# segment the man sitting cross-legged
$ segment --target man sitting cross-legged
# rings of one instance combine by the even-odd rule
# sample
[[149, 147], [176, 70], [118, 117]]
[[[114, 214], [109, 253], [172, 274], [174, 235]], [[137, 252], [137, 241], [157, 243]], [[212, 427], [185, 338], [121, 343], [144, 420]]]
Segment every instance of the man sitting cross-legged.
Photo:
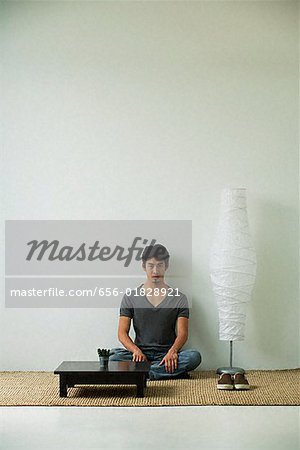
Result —
[[[131, 291], [131, 295], [124, 295], [121, 303], [118, 332], [118, 338], [125, 348], [116, 348], [111, 350], [110, 360], [115, 361], [128, 360], [137, 361], [151, 361], [149, 376], [150, 380], [173, 378], [188, 378], [188, 372], [194, 370], [201, 362], [201, 356], [198, 350], [192, 349], [180, 350], [188, 338], [188, 329], [189, 311], [187, 297], [178, 290], [172, 288], [164, 282], [164, 274], [168, 267], [170, 255], [164, 246], [157, 244], [145, 248], [142, 257], [142, 266], [147, 275], [147, 281]], [[129, 334], [132, 319], [136, 336], [134, 343]]]

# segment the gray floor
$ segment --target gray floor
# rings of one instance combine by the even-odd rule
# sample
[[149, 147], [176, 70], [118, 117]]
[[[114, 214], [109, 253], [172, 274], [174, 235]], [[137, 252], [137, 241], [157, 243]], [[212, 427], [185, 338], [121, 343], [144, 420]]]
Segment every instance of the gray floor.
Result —
[[299, 450], [299, 407], [205, 407], [153, 407], [149, 408], [81, 407], [14, 407], [0, 408], [1, 426], [0, 449], [6, 450], [15, 448], [28, 450], [43, 449], [130, 449], [202, 449], [260, 450]]

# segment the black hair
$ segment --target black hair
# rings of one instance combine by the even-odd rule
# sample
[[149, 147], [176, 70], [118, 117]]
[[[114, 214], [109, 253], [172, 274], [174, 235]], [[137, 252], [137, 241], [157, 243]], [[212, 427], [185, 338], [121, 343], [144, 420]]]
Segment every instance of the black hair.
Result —
[[164, 260], [166, 264], [168, 264], [170, 256], [168, 250], [163, 245], [159, 244], [155, 244], [155, 245], [146, 246], [143, 252], [142, 257], [143, 264], [145, 264], [147, 260], [153, 258], [153, 257], [160, 261]]

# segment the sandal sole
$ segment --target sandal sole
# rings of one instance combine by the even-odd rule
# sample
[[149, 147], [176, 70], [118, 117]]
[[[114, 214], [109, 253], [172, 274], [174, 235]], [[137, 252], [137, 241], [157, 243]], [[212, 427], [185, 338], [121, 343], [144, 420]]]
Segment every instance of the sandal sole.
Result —
[[235, 385], [235, 389], [238, 390], [249, 390], [250, 388], [250, 386], [248, 385]]

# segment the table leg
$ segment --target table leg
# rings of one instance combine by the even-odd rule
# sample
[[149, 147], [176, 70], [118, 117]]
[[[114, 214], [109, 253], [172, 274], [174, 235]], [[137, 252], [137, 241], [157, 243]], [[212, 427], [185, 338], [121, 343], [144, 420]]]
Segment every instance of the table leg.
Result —
[[59, 391], [60, 397], [67, 397], [67, 378], [65, 374], [60, 374], [59, 377]]
[[135, 396], [140, 397], [144, 397], [144, 378], [145, 377], [141, 378], [140, 379], [137, 383], [137, 395]]

